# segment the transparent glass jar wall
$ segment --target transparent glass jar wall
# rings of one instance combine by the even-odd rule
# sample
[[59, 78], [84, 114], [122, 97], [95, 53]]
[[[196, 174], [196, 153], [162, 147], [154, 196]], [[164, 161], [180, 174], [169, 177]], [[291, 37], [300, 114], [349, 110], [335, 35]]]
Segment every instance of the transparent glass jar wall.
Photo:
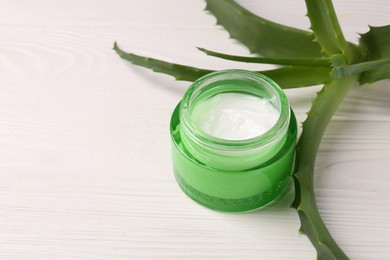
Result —
[[[173, 166], [176, 179], [179, 185], [186, 194], [194, 200], [203, 205], [217, 210], [235, 212], [251, 210], [261, 207], [272, 201], [282, 193], [291, 177], [294, 156], [297, 131], [296, 119], [290, 108], [285, 94], [275, 82], [261, 74], [240, 70], [227, 70], [209, 74], [201, 78], [192, 84], [174, 111], [171, 120], [171, 127]], [[221, 93], [237, 93], [255, 96], [268, 101], [279, 111], [279, 118], [272, 128], [260, 135], [253, 138], [241, 140], [227, 140], [218, 138], [200, 130], [191, 118], [193, 110], [202, 104], [206, 100]]]

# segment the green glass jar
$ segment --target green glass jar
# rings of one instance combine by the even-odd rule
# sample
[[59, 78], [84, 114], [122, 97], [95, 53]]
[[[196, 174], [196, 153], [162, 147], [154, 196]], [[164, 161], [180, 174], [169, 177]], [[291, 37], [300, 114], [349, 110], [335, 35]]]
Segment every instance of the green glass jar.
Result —
[[[269, 203], [279, 196], [285, 189], [290, 180], [294, 159], [297, 130], [296, 120], [284, 93], [275, 82], [263, 75], [257, 73], [241, 70], [226, 70], [209, 74], [194, 82], [187, 91], [182, 100], [174, 110], [171, 120], [171, 131], [173, 154], [173, 167], [176, 179], [179, 185], [186, 194], [194, 200], [203, 205], [221, 211], [236, 212], [252, 210], [263, 206]], [[199, 110], [206, 101], [217, 95], [225, 93], [237, 93], [257, 97], [268, 102], [277, 110], [278, 118], [270, 129], [260, 135], [246, 139], [238, 140], [223, 139], [212, 135], [202, 130], [194, 119], [194, 111]]]

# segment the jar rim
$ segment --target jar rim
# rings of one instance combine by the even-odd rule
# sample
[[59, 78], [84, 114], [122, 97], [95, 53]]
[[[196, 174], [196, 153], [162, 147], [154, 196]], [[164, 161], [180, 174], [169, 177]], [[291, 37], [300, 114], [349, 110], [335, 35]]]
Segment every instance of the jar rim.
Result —
[[[286, 95], [276, 82], [261, 73], [237, 69], [232, 69], [228, 70], [225, 70], [213, 72], [202, 77], [197, 80], [189, 87], [184, 96], [180, 106], [180, 119], [183, 123], [183, 129], [186, 133], [188, 137], [199, 143], [201, 143], [205, 146], [215, 149], [226, 149], [227, 146], [230, 150], [242, 150], [259, 146], [266, 145], [281, 136], [285, 134], [289, 124], [290, 114], [290, 107]], [[260, 83], [261, 87], [268, 90], [271, 90], [280, 103], [279, 118], [273, 126], [265, 132], [252, 138], [235, 140], [226, 139], [220, 138], [202, 131], [191, 119], [192, 100], [198, 96], [192, 96], [195, 94], [201, 89], [213, 83], [218, 87], [218, 80], [227, 80], [225, 79], [237, 80], [242, 79], [252, 80], [253, 82]], [[224, 91], [228, 93], [233, 91]]]

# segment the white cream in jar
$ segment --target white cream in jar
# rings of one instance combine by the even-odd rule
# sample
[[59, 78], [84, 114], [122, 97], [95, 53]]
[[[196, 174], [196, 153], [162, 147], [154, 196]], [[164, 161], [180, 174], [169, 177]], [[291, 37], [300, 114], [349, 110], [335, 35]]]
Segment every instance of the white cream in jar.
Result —
[[228, 92], [215, 95], [201, 102], [192, 112], [192, 118], [193, 122], [199, 129], [205, 133], [218, 138], [228, 140], [247, 140], [261, 135], [266, 132], [274, 126], [278, 120], [280, 115], [280, 111], [272, 105], [270, 101], [256, 96], [234, 92]]

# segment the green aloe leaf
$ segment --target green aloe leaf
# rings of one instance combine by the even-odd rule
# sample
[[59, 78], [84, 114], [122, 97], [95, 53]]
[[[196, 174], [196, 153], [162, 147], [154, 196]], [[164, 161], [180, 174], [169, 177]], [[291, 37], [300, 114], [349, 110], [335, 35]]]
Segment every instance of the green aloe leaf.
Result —
[[207, 5], [205, 9], [209, 11], [217, 18], [217, 23], [221, 25], [230, 33], [231, 37], [238, 40], [248, 47], [251, 52], [260, 54], [267, 57], [300, 58], [317, 58], [322, 57], [321, 49], [318, 43], [314, 42], [314, 38], [311, 32], [305, 31], [275, 23], [257, 16], [247, 10], [232, 0], [206, 0]]
[[307, 16], [309, 17], [311, 24], [311, 28], [313, 31], [316, 41], [321, 45], [322, 49], [327, 55], [331, 55], [339, 53], [342, 53], [347, 62], [347, 63], [351, 63], [354, 57], [351, 45], [346, 41], [340, 27], [333, 5], [331, 0], [306, 0], [307, 11]]
[[280, 86], [285, 89], [292, 88], [304, 87], [309, 86], [318, 85], [330, 82], [332, 79], [330, 73], [331, 69], [327, 67], [321, 67], [299, 66], [291, 66], [287, 67], [284, 67], [272, 70], [262, 71], [258, 71], [261, 73], [274, 80]]
[[[271, 70], [257, 71], [271, 78], [283, 88], [293, 88], [309, 86], [322, 84], [330, 81], [331, 79], [330, 73], [331, 69], [327, 67], [294, 66], [286, 67]], [[113, 48], [120, 57], [136, 65], [151, 69], [156, 72], [159, 72], [173, 76], [178, 80], [190, 81], [194, 81], [202, 76], [215, 71], [211, 70], [197, 68], [168, 62], [160, 60], [128, 53], [120, 49], [118, 45], [115, 42]]]
[[[367, 56], [369, 60], [374, 61], [378, 61], [388, 59], [390, 58], [390, 25], [379, 27], [370, 27], [370, 31], [365, 34], [361, 35], [360, 46]], [[359, 80], [361, 84], [374, 82], [379, 80], [386, 79], [390, 79], [390, 62], [382, 64], [380, 68], [362, 73]]]
[[[336, 78], [339, 78], [368, 71], [369, 72], [374, 72], [375, 74], [375, 70], [382, 69], [386, 69], [386, 67], [390, 67], [390, 58], [386, 58], [388, 59], [382, 59], [364, 62], [354, 64], [350, 65], [343, 65], [339, 67], [336, 67], [332, 69], [332, 76]], [[388, 73], [384, 73], [384, 77], [386, 78], [390, 78], [390, 74]]]
[[332, 237], [328, 230], [319, 213], [315, 199], [313, 174], [314, 170], [316, 155], [323, 135], [333, 115], [353, 85], [355, 85], [358, 75], [353, 75], [339, 79], [334, 79], [329, 83], [325, 84], [323, 88], [318, 94], [312, 105], [307, 118], [303, 124], [303, 130], [296, 149], [296, 171], [294, 174], [296, 185], [297, 195], [293, 206], [298, 212], [301, 224], [300, 231], [308, 236], [308, 237], [317, 251], [317, 259], [328, 260], [343, 260], [348, 258]]
[[331, 60], [327, 58], [285, 58], [263, 57], [251, 57], [231, 55], [218, 52], [212, 51], [202, 48], [197, 49], [205, 53], [210, 56], [216, 57], [228, 60], [243, 62], [250, 63], [255, 63], [272, 64], [281, 65], [304, 66], [316, 66], [329, 67], [331, 64]]
[[167, 74], [173, 76], [177, 80], [190, 81], [194, 81], [202, 76], [207, 74], [213, 72], [213, 70], [200, 69], [198, 68], [172, 63], [152, 58], [141, 56], [134, 54], [125, 52], [121, 49], [119, 47], [115, 41], [113, 48], [118, 55], [122, 58], [136, 65], [151, 69], [156, 72]]

